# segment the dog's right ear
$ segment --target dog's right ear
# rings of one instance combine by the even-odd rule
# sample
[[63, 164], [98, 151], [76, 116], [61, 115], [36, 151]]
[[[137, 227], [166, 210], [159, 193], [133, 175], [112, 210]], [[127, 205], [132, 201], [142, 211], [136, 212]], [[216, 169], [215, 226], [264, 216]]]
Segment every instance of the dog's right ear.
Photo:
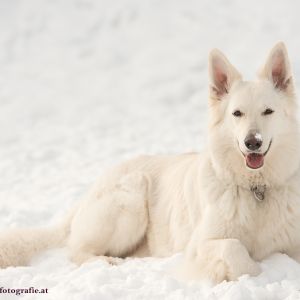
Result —
[[241, 80], [242, 78], [240, 74], [228, 60], [222, 52], [214, 48], [210, 53], [209, 58], [209, 66], [210, 88], [210, 95], [212, 99], [220, 100], [229, 93], [231, 87], [233, 83], [237, 80]]

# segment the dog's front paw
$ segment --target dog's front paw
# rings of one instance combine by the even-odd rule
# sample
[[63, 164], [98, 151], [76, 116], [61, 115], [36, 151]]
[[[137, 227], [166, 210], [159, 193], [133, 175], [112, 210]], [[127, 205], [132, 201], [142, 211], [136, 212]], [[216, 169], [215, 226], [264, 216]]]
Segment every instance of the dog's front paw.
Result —
[[255, 276], [260, 275], [261, 269], [258, 263], [254, 262], [248, 263], [244, 265], [237, 265], [240, 263], [238, 262], [234, 265], [230, 265], [222, 259], [204, 259], [202, 260], [185, 262], [183, 266], [177, 274], [178, 279], [191, 280], [209, 280], [216, 284], [217, 284], [223, 281], [232, 281], [236, 280], [241, 276], [245, 274], [249, 274], [251, 276]]
[[182, 265], [177, 269], [175, 275], [177, 279], [186, 281], [193, 280], [207, 280], [211, 281], [216, 284], [221, 282], [225, 280], [229, 280], [228, 273], [228, 267], [224, 261], [220, 259], [212, 259], [190, 260], [190, 259], [184, 261]]
[[261, 273], [261, 269], [258, 263], [253, 260], [250, 256], [247, 250], [244, 245], [242, 245], [240, 241], [236, 239], [227, 239], [223, 245], [222, 254], [227, 266], [227, 280], [237, 280], [241, 276], [245, 274], [249, 274], [251, 276], [256, 276]]
[[232, 280], [237, 280], [241, 275], [248, 274], [251, 276], [257, 276], [261, 271], [259, 264], [252, 259], [244, 245], [237, 239], [221, 239], [219, 240], [212, 240], [206, 241], [194, 251], [190, 251], [186, 257], [183, 266], [180, 270], [181, 276], [179, 278], [196, 280], [207, 279], [212, 281], [215, 283], [219, 283], [225, 280], [231, 281]]

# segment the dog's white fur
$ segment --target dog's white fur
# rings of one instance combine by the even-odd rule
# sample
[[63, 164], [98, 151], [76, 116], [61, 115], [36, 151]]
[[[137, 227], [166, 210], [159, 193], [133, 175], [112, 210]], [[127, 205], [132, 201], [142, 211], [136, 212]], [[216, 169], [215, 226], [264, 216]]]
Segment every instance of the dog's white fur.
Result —
[[[284, 252], [296, 259], [300, 259], [300, 160], [299, 135], [293, 82], [287, 52], [283, 43], [278, 43], [272, 50], [257, 80], [253, 82], [243, 81], [241, 75], [218, 50], [212, 50], [209, 59], [209, 71], [211, 84], [209, 104], [210, 111], [209, 144], [206, 151], [199, 154], [188, 154], [173, 156], [143, 156], [125, 163], [104, 175], [80, 205], [71, 213], [63, 224], [51, 229], [29, 229], [10, 231], [0, 237], [0, 267], [25, 265], [35, 253], [47, 248], [64, 245], [68, 247], [72, 260], [79, 264], [89, 260], [107, 257], [144, 256], [167, 256], [180, 251], [185, 251], [185, 260], [181, 270], [190, 279], [208, 278], [218, 282], [225, 280], [234, 280], [243, 274], [257, 275], [261, 272], [257, 262], [276, 252]], [[247, 167], [242, 153], [248, 153], [243, 142], [250, 129], [260, 133], [263, 140], [262, 153], [271, 142], [270, 150], [266, 155], [263, 167], [255, 170]], [[266, 185], [265, 198], [262, 202], [255, 199], [250, 187]], [[232, 112], [237, 109], [243, 112], [243, 117], [233, 117]], [[267, 107], [275, 111], [272, 115], [261, 115]]]

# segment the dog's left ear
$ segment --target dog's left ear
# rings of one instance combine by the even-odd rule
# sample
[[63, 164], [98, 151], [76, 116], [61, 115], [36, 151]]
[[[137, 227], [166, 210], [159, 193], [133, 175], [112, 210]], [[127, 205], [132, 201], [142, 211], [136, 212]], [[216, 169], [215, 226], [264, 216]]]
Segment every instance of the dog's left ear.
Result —
[[209, 58], [209, 66], [210, 88], [210, 98], [218, 100], [222, 100], [222, 98], [228, 94], [234, 82], [242, 78], [240, 74], [228, 60], [222, 52], [217, 49], [213, 49], [210, 53]]
[[287, 50], [285, 44], [282, 42], [278, 42], [272, 49], [263, 68], [260, 73], [260, 77], [266, 78], [271, 81], [276, 89], [284, 92], [288, 92], [292, 90], [293, 83], [292, 82], [292, 73], [288, 56]]

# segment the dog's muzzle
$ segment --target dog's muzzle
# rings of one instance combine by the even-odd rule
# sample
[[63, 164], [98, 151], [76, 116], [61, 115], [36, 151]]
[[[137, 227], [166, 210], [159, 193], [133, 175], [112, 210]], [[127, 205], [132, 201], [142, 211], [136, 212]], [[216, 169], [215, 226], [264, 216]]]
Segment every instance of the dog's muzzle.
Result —
[[[251, 136], [252, 140], [248, 141], [248, 147], [247, 147], [250, 151], [249, 150], [246, 154], [242, 151], [241, 151], [245, 159], [246, 164], [248, 168], [253, 169], [257, 169], [261, 168], [264, 164], [264, 159], [268, 152], [271, 146], [272, 142], [272, 140], [271, 140], [267, 149], [264, 153], [259, 152], [260, 149], [262, 145], [262, 139], [252, 138]], [[246, 144], [247, 137], [245, 140], [245, 146]]]

